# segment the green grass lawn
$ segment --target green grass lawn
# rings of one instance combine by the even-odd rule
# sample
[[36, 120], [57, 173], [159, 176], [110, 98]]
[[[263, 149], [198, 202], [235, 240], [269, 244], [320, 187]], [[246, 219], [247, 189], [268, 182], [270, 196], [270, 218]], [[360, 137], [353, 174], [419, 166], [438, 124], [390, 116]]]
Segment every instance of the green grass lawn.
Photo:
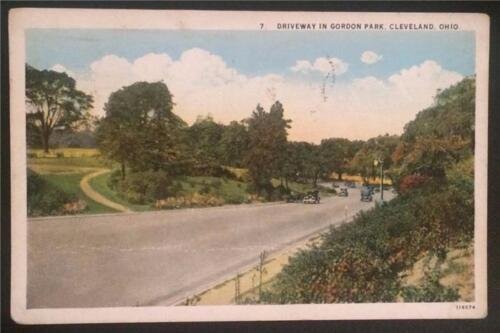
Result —
[[[28, 159], [28, 166], [48, 181], [68, 193], [73, 194], [87, 203], [88, 208], [83, 212], [87, 214], [114, 212], [114, 210], [98, 203], [87, 197], [82, 191], [79, 185], [80, 181], [86, 174], [102, 168], [111, 168], [116, 167], [102, 158], [96, 150], [63, 149], [58, 151], [54, 150], [49, 155], [39, 151], [30, 151], [31, 154]], [[228, 204], [236, 204], [249, 202], [250, 193], [248, 192], [249, 182], [220, 177], [200, 176], [179, 176], [173, 182], [180, 189], [177, 196], [189, 196], [195, 193], [208, 194], [221, 198]], [[98, 192], [107, 198], [134, 211], [146, 211], [156, 209], [149, 204], [134, 204], [129, 202], [107, 185], [111, 173], [106, 173], [90, 180], [90, 185]], [[289, 186], [292, 191], [304, 193], [313, 190], [312, 185], [293, 182], [289, 182]], [[247, 170], [239, 168], [227, 168], [241, 179], [247, 178]], [[277, 187], [280, 183], [278, 179], [273, 179], [273, 185]], [[321, 195], [328, 196], [327, 192]]]
[[[289, 189], [293, 192], [304, 193], [315, 190], [315, 189], [311, 183], [301, 183], [290, 181], [289, 180], [288, 185]], [[333, 193], [329, 193], [320, 189], [319, 191], [320, 191], [321, 196], [325, 196], [325, 197], [333, 195], [331, 194]], [[277, 179], [272, 179], [272, 185], [276, 187], [280, 185], [280, 181]]]
[[108, 181], [111, 173], [109, 172], [93, 178], [89, 182], [92, 188], [107, 198], [128, 208], [134, 211], [143, 211], [152, 210], [153, 208], [148, 205], [132, 204], [120, 197], [117, 192], [108, 187]]
[[40, 176], [55, 186], [59, 187], [62, 190], [70, 194], [76, 195], [79, 199], [84, 200], [87, 204], [87, 208], [81, 213], [86, 214], [96, 214], [103, 213], [116, 212], [114, 209], [104, 206], [94, 201], [86, 196], [82, 191], [79, 185], [80, 181], [84, 177], [85, 173], [68, 173], [64, 174], [45, 174]]
[[110, 167], [109, 162], [106, 162], [102, 157], [98, 156], [81, 156], [77, 157], [50, 157], [32, 158], [28, 158], [28, 165], [41, 166], [55, 166], [63, 168], [80, 168], [84, 167], [103, 168]]
[[196, 177], [192, 176], [184, 176], [175, 180], [182, 186], [181, 194], [187, 195], [197, 192], [203, 192], [203, 190], [207, 190], [212, 194], [216, 195], [224, 199], [228, 203], [240, 203], [245, 201], [249, 195], [248, 190], [248, 184], [246, 183], [230, 179], [218, 177], [200, 176]]
[[88, 156], [93, 157], [100, 156], [100, 151], [95, 148], [51, 148], [47, 154], [41, 149], [35, 149], [29, 148], [27, 152], [29, 156], [41, 158], [44, 157], [50, 157], [48, 158], [60, 156], [65, 157], [83, 157]]
[[[174, 181], [181, 189], [177, 196], [188, 196], [195, 193], [203, 193], [204, 191], [222, 198], [229, 204], [242, 203], [247, 201], [249, 195], [248, 190], [248, 184], [230, 179], [204, 176], [206, 177], [183, 176], [175, 179]], [[134, 211], [141, 211], [154, 210], [155, 208], [147, 204], [134, 204], [129, 202], [108, 186], [108, 181], [111, 173], [105, 173], [90, 180], [90, 185], [97, 191], [109, 199], [115, 202], [123, 205]]]

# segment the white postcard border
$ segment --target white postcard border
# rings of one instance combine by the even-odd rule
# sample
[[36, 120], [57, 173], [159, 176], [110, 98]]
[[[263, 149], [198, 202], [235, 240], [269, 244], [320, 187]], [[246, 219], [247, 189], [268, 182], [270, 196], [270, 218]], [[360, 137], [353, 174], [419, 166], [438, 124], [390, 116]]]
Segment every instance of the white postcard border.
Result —
[[[317, 12], [236, 12], [172, 10], [60, 9], [40, 9], [22, 8], [11, 10], [9, 14], [10, 103], [11, 153], [11, 263], [11, 315], [15, 321], [24, 324], [69, 323], [151, 322], [192, 321], [258, 321], [262, 320], [399, 319], [480, 318], [487, 315], [487, 169], [488, 119], [489, 17], [484, 14], [442, 13], [377, 13]], [[271, 305], [146, 307], [46, 309], [26, 309], [27, 275], [27, 235], [25, 105], [25, 30], [30, 28], [91, 29], [179, 29], [262, 30], [275, 30], [278, 22], [306, 22], [380, 22], [404, 23], [408, 21], [422, 23], [459, 23], [461, 30], [475, 31], [476, 40], [476, 95], [475, 206], [475, 242], [474, 246], [475, 280], [475, 301], [470, 303], [410, 303]], [[474, 305], [473, 309], [459, 309], [456, 305]]]

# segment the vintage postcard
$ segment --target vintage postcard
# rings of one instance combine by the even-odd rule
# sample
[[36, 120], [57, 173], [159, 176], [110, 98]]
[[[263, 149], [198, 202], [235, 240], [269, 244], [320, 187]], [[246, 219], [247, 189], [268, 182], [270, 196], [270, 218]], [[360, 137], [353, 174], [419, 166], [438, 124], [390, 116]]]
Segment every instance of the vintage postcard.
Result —
[[487, 315], [486, 231], [489, 17], [483, 14], [282, 12], [157, 10], [13, 9], [9, 17], [11, 102], [12, 244], [12, 318], [21, 323], [53, 323], [444, 318], [481, 318]]

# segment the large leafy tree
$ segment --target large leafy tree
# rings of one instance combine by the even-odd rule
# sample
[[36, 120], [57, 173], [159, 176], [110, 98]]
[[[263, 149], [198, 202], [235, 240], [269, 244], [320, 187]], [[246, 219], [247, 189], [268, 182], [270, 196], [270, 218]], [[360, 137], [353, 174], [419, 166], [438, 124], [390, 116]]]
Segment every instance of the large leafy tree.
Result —
[[348, 171], [350, 161], [362, 146], [363, 142], [357, 140], [351, 141], [345, 138], [330, 138], [321, 140], [320, 149], [323, 159], [324, 167], [328, 173], [333, 172], [337, 173], [338, 180], [342, 180], [342, 175]]
[[28, 138], [33, 141], [36, 132], [45, 152], [49, 151], [49, 140], [55, 129], [62, 129], [66, 130], [71, 129], [82, 120], [84, 120], [87, 112], [92, 106], [93, 100], [92, 96], [88, 95], [77, 89], [75, 80], [66, 74], [50, 70], [39, 70], [29, 65], [26, 65], [26, 92], [27, 114], [27, 124]]
[[219, 149], [222, 163], [229, 166], [242, 167], [244, 166], [244, 157], [249, 147], [249, 137], [247, 129], [244, 123], [240, 122], [232, 121], [229, 125], [225, 126], [220, 142]]
[[246, 120], [248, 126], [249, 146], [250, 148], [245, 157], [245, 163], [249, 171], [250, 177], [257, 191], [266, 190], [270, 196], [271, 182], [273, 176], [278, 175], [284, 172], [284, 157], [286, 152], [287, 130], [291, 121], [284, 118], [284, 111], [281, 103], [278, 100], [271, 108], [270, 112], [266, 112], [260, 105], [257, 105], [250, 118]]
[[188, 135], [187, 137], [190, 153], [197, 165], [201, 166], [220, 165], [220, 159], [221, 161], [219, 145], [224, 131], [224, 126], [214, 121], [214, 120], [210, 115], [205, 117], [198, 117], [194, 124], [187, 129]]
[[136, 171], [153, 170], [164, 170], [170, 172], [176, 172], [182, 158], [179, 150], [180, 130], [186, 124], [172, 112], [173, 105], [172, 96], [167, 87], [163, 82], [150, 83], [146, 82], [138, 82], [112, 93], [104, 107], [106, 114], [104, 118], [99, 121], [96, 131], [97, 142], [102, 152], [111, 159], [120, 163], [122, 167], [122, 174], [124, 178], [126, 165]]
[[374, 161], [377, 160], [382, 162], [385, 170], [389, 169], [392, 165], [392, 155], [400, 141], [400, 137], [396, 135], [387, 135], [381, 135], [366, 141], [354, 156], [350, 163], [350, 167], [353, 172], [357, 173], [363, 177], [365, 182], [367, 182], [369, 177], [374, 177], [378, 176], [379, 170], [374, 165]]
[[413, 120], [406, 124], [405, 129], [400, 142], [392, 155], [394, 166], [391, 172], [400, 179], [408, 175], [416, 174], [444, 180], [448, 168], [459, 161], [471, 158], [474, 152], [475, 77], [467, 77], [460, 82], [438, 93], [435, 98], [434, 105], [419, 112]]
[[280, 178], [281, 181], [283, 181], [285, 171], [286, 159], [286, 154], [287, 138], [288, 134], [287, 131], [290, 127], [291, 120], [284, 118], [284, 109], [282, 104], [277, 100], [270, 108], [269, 117], [270, 126], [272, 127], [272, 131], [274, 139], [274, 148], [273, 146], [274, 162], [272, 166], [274, 176]]

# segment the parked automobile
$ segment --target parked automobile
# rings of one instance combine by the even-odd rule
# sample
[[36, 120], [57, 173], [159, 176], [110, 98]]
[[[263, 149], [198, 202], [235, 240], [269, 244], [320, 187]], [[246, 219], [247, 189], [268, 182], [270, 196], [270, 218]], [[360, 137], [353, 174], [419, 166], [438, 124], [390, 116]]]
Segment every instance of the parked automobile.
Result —
[[372, 195], [373, 193], [371, 187], [367, 186], [363, 186], [361, 189], [361, 198], [360, 200], [364, 202], [371, 202], [373, 199]]
[[343, 187], [341, 188], [340, 189], [338, 195], [338, 196], [343, 197], [347, 197], [348, 195], [348, 191], [347, 187]]
[[375, 191], [375, 187], [372, 185], [366, 185], [366, 188], [367, 186], [369, 190], [371, 195], [373, 195]]
[[302, 202], [306, 204], [319, 204], [320, 202], [320, 200], [319, 191], [310, 191], [312, 192], [308, 192], [304, 197]]

